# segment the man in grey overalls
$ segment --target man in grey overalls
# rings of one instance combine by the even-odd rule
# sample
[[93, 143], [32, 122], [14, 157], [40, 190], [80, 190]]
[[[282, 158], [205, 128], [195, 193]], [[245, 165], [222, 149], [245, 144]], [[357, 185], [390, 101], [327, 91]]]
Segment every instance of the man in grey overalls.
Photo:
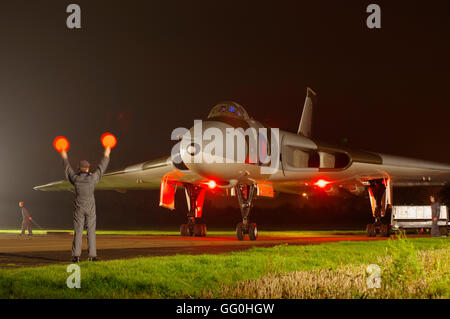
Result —
[[432, 225], [431, 230], [431, 236], [434, 237], [440, 237], [440, 232], [438, 224], [438, 220], [440, 216], [440, 212], [441, 208], [440, 207], [440, 203], [436, 200], [434, 196], [430, 196], [431, 208]]
[[87, 229], [88, 251], [89, 261], [97, 261], [96, 246], [96, 237], [95, 233], [96, 225], [96, 213], [94, 191], [95, 186], [100, 180], [107, 168], [109, 162], [110, 148], [106, 147], [104, 156], [100, 162], [96, 171], [92, 173], [89, 172], [90, 164], [84, 160], [79, 163], [79, 172], [75, 173], [70, 164], [68, 158], [66, 151], [62, 151], [61, 155], [63, 159], [66, 179], [74, 185], [76, 198], [75, 197], [73, 214], [74, 222], [74, 236], [72, 250], [73, 262], [79, 262], [82, 248], [82, 235], [85, 224]]
[[25, 230], [28, 229], [28, 235], [31, 236], [32, 236], [32, 228], [31, 221], [32, 219], [30, 214], [28, 210], [24, 205], [24, 202], [22, 201], [19, 202], [19, 206], [21, 209], [22, 221], [21, 236], [25, 235]]

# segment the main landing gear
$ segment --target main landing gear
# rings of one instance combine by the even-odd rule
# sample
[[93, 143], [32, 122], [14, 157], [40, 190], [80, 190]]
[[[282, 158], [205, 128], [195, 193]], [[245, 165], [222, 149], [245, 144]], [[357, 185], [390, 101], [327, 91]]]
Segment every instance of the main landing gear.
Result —
[[368, 189], [369, 193], [373, 216], [375, 220], [374, 219], [374, 223], [368, 224], [366, 227], [366, 233], [367, 237], [376, 237], [377, 234], [379, 234], [383, 237], [390, 237], [391, 229], [391, 220], [392, 208], [391, 191], [390, 184], [389, 180], [380, 179], [370, 181], [370, 185]]
[[187, 213], [188, 220], [187, 224], [182, 224], [180, 227], [180, 232], [181, 236], [186, 236], [205, 237], [207, 234], [207, 229], [206, 225], [201, 223], [197, 223], [202, 214], [204, 200], [205, 194], [205, 189], [191, 184], [185, 185], [185, 190], [188, 207], [188, 215]]
[[250, 223], [249, 220], [250, 213], [252, 201], [256, 191], [256, 186], [254, 185], [239, 184], [235, 186], [235, 191], [237, 195], [242, 217], [242, 222], [237, 224], [236, 230], [237, 240], [244, 240], [245, 235], [248, 234], [250, 240], [256, 240], [258, 236], [258, 232], [256, 223]]

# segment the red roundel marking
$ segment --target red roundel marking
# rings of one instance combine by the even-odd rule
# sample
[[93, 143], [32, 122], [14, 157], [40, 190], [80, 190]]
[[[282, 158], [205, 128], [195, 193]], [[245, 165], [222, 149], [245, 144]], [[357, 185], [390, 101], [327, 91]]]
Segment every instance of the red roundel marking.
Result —
[[109, 133], [104, 133], [101, 137], [101, 142], [102, 144], [105, 148], [108, 147], [111, 149], [115, 147], [117, 143], [117, 139], [116, 138], [113, 134]]
[[54, 148], [59, 152], [66, 151], [68, 150], [70, 146], [69, 142], [66, 138], [62, 136], [59, 136], [54, 139], [53, 144]]

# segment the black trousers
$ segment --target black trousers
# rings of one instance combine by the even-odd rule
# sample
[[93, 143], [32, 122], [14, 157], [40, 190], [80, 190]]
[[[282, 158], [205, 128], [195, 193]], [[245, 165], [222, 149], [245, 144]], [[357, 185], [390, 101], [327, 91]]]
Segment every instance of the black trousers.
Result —
[[438, 220], [434, 221], [432, 219], [431, 236], [434, 237], [440, 237], [440, 232], [438, 224]]

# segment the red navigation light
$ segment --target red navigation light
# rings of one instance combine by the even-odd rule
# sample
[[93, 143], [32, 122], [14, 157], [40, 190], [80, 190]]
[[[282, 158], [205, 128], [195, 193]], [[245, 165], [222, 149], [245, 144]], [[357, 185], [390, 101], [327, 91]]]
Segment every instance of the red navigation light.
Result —
[[102, 144], [105, 148], [108, 147], [111, 149], [112, 149], [115, 147], [117, 143], [117, 139], [116, 138], [113, 134], [109, 133], [104, 133], [101, 137], [101, 142]]
[[217, 185], [215, 181], [213, 180], [212, 180], [208, 182], [208, 186], [210, 189], [214, 189]]
[[69, 142], [66, 138], [62, 136], [59, 136], [54, 139], [53, 144], [54, 148], [59, 152], [66, 151], [68, 150], [70, 146]]
[[321, 179], [320, 179], [313, 185], [319, 186], [317, 187], [323, 188], [327, 186], [327, 185], [331, 183], [331, 182]]

